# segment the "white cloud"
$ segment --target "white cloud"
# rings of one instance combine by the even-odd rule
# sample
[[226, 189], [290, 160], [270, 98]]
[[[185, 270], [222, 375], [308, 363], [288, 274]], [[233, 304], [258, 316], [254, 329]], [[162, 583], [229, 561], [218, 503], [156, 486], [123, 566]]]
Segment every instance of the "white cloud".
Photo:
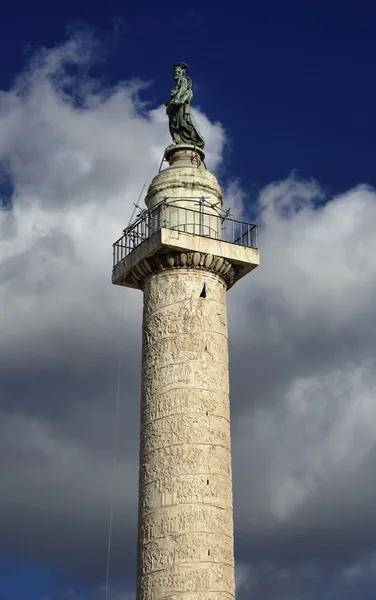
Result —
[[317, 183], [301, 181], [292, 176], [288, 181], [270, 185], [263, 190], [260, 197], [261, 223], [264, 227], [263, 244], [263, 260], [265, 268], [257, 273], [258, 281], [269, 287], [271, 293], [276, 292], [280, 300], [296, 319], [321, 318], [330, 327], [338, 326], [368, 305], [375, 298], [376, 284], [372, 275], [376, 267], [376, 261], [372, 231], [376, 222], [376, 191], [369, 187], [360, 186], [340, 196], [328, 198], [329, 202], [323, 206], [316, 203], [325, 197]]
[[[264, 371], [257, 378], [275, 376], [274, 403], [259, 406], [256, 412], [250, 405], [249, 421], [243, 418], [235, 443], [236, 457], [251, 453], [257, 456], [255, 469], [263, 466], [260, 479], [262, 494], [254, 491], [250, 479], [248, 500], [257, 495], [264, 512], [269, 505], [270, 515], [276, 518], [289, 518], [302, 503], [337, 472], [346, 469], [350, 473], [357, 469], [375, 446], [376, 394], [375, 357], [370, 339], [375, 340], [374, 314], [376, 245], [372, 231], [376, 221], [376, 191], [362, 186], [331, 200], [324, 206], [315, 206], [315, 200], [324, 196], [317, 183], [299, 181], [293, 177], [286, 181], [271, 185], [262, 192], [260, 198], [262, 232], [261, 265], [244, 285], [235, 301], [238, 306], [249, 292], [248, 314], [249, 356], [256, 361], [258, 349], [270, 348], [271, 361], [264, 364]], [[278, 361], [284, 365], [286, 377], [278, 371]], [[278, 390], [278, 379], [284, 382]], [[249, 391], [252, 395], [252, 380]]]

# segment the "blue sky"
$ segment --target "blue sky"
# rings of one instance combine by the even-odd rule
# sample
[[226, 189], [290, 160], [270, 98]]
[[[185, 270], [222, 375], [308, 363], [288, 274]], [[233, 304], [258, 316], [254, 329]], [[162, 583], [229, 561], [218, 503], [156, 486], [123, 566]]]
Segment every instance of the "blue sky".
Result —
[[[0, 588], [1, 592], [0, 598], [3, 600], [10, 598], [40, 598], [47, 593], [53, 596], [58, 596], [69, 591], [65, 577], [58, 576], [53, 570], [42, 565], [24, 563], [20, 560], [14, 560], [4, 557], [2, 560], [2, 571]], [[74, 582], [77, 593], [83, 585], [79, 582]], [[85, 592], [84, 588], [81, 592]]]
[[234, 2], [223, 5], [69, 1], [56, 3], [41, 1], [37, 3], [11, 3], [2, 9], [0, 44], [0, 153], [2, 202], [12, 210], [0, 210], [0, 259], [2, 338], [0, 345], [0, 452], [4, 458], [0, 475], [0, 600], [103, 600], [111, 466], [114, 384], [119, 343], [125, 358], [122, 376], [121, 435], [115, 499], [114, 549], [111, 561], [111, 600], [134, 599], [135, 534], [141, 297], [129, 291], [125, 321], [119, 341], [120, 292], [110, 287], [111, 245], [126, 225], [143, 184], [169, 141], [167, 123], [158, 103], [169, 96], [173, 62], [188, 62], [195, 92], [193, 104], [207, 141], [208, 165], [221, 181], [227, 206], [260, 224], [262, 267], [229, 300], [231, 371], [232, 375], [236, 545], [239, 600], [368, 600], [376, 595], [375, 389], [375, 214], [376, 60], [375, 26], [376, 8], [369, 3], [307, 2]]
[[153, 86], [144, 93], [145, 101], [157, 103], [170, 87], [170, 72], [161, 66], [175, 61], [177, 54], [189, 55], [180, 59], [189, 62], [195, 85], [195, 101], [214, 119], [223, 123], [231, 140], [231, 149], [226, 156], [226, 167], [248, 185], [261, 185], [286, 176], [295, 168], [303, 177], [314, 177], [335, 191], [341, 191], [363, 181], [374, 183], [372, 143], [376, 127], [374, 111], [375, 87], [373, 69], [376, 59], [374, 39], [374, 21], [376, 10], [367, 2], [339, 3], [330, 1], [324, 3], [310, 2], [255, 2], [245, 8], [242, 3], [216, 5], [216, 9], [195, 5], [167, 7], [157, 3], [144, 2], [141, 9], [137, 3], [41, 2], [36, 5], [14, 3], [7, 6], [2, 25], [0, 45], [3, 58], [0, 80], [3, 87], [8, 86], [17, 72], [24, 67], [26, 54], [38, 45], [53, 46], [65, 39], [69, 28], [79, 23], [97, 29], [104, 38], [109, 54], [107, 60], [94, 70], [112, 82], [135, 77], [153, 81]]

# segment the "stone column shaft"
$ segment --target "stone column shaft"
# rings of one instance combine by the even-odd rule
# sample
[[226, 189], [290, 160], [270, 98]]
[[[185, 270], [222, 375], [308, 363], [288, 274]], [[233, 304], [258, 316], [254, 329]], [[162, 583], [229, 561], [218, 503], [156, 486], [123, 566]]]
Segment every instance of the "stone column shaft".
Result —
[[179, 267], [161, 270], [150, 275], [144, 280], [143, 349], [140, 460], [137, 600], [232, 600], [235, 594], [234, 579], [233, 522], [230, 429], [226, 295], [226, 283], [221, 275], [204, 269]]
[[124, 231], [124, 236], [114, 245], [116, 261], [111, 278], [114, 284], [144, 290], [141, 424], [138, 535], [137, 600], [233, 600], [235, 595], [234, 572], [233, 525], [226, 291], [259, 264], [258, 249], [249, 246], [253, 226], [231, 220], [222, 210], [223, 201], [221, 189], [214, 175], [200, 167], [204, 152], [190, 145], [175, 144], [166, 148], [165, 157], [170, 166], [159, 172], [150, 184], [145, 200], [148, 211]]

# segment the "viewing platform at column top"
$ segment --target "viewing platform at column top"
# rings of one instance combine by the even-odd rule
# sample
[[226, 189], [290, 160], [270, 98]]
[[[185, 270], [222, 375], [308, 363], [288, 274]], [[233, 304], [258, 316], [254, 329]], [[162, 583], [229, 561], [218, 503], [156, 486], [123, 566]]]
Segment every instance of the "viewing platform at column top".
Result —
[[[221, 261], [232, 266], [232, 276], [225, 278], [228, 289], [239, 279], [259, 265], [257, 233], [257, 225], [233, 218], [229, 210], [224, 211], [221, 189], [214, 175], [201, 166], [205, 156], [203, 150], [187, 145], [172, 145], [166, 149], [164, 158], [170, 166], [159, 172], [150, 185], [145, 199], [146, 209], [140, 211], [131, 224], [123, 230], [123, 234], [113, 245], [113, 265], [112, 282], [117, 285], [142, 289], [142, 283], [145, 277], [156, 269], [172, 268], [174, 259], [177, 267], [214, 268], [213, 264], [217, 264], [216, 272], [223, 275], [223, 269], [218, 269]], [[179, 252], [185, 255], [182, 264], [171, 257]]]

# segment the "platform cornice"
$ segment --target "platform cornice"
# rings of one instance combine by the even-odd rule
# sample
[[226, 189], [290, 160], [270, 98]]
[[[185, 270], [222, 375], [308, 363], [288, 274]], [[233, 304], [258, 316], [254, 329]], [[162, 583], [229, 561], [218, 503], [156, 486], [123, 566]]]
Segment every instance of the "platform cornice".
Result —
[[114, 284], [137, 289], [143, 289], [144, 281], [155, 272], [168, 269], [195, 269], [206, 270], [218, 274], [224, 281], [228, 290], [239, 280], [259, 265], [259, 254], [257, 249], [242, 246], [202, 236], [162, 228], [153, 234], [137, 247], [113, 268], [112, 280]]

